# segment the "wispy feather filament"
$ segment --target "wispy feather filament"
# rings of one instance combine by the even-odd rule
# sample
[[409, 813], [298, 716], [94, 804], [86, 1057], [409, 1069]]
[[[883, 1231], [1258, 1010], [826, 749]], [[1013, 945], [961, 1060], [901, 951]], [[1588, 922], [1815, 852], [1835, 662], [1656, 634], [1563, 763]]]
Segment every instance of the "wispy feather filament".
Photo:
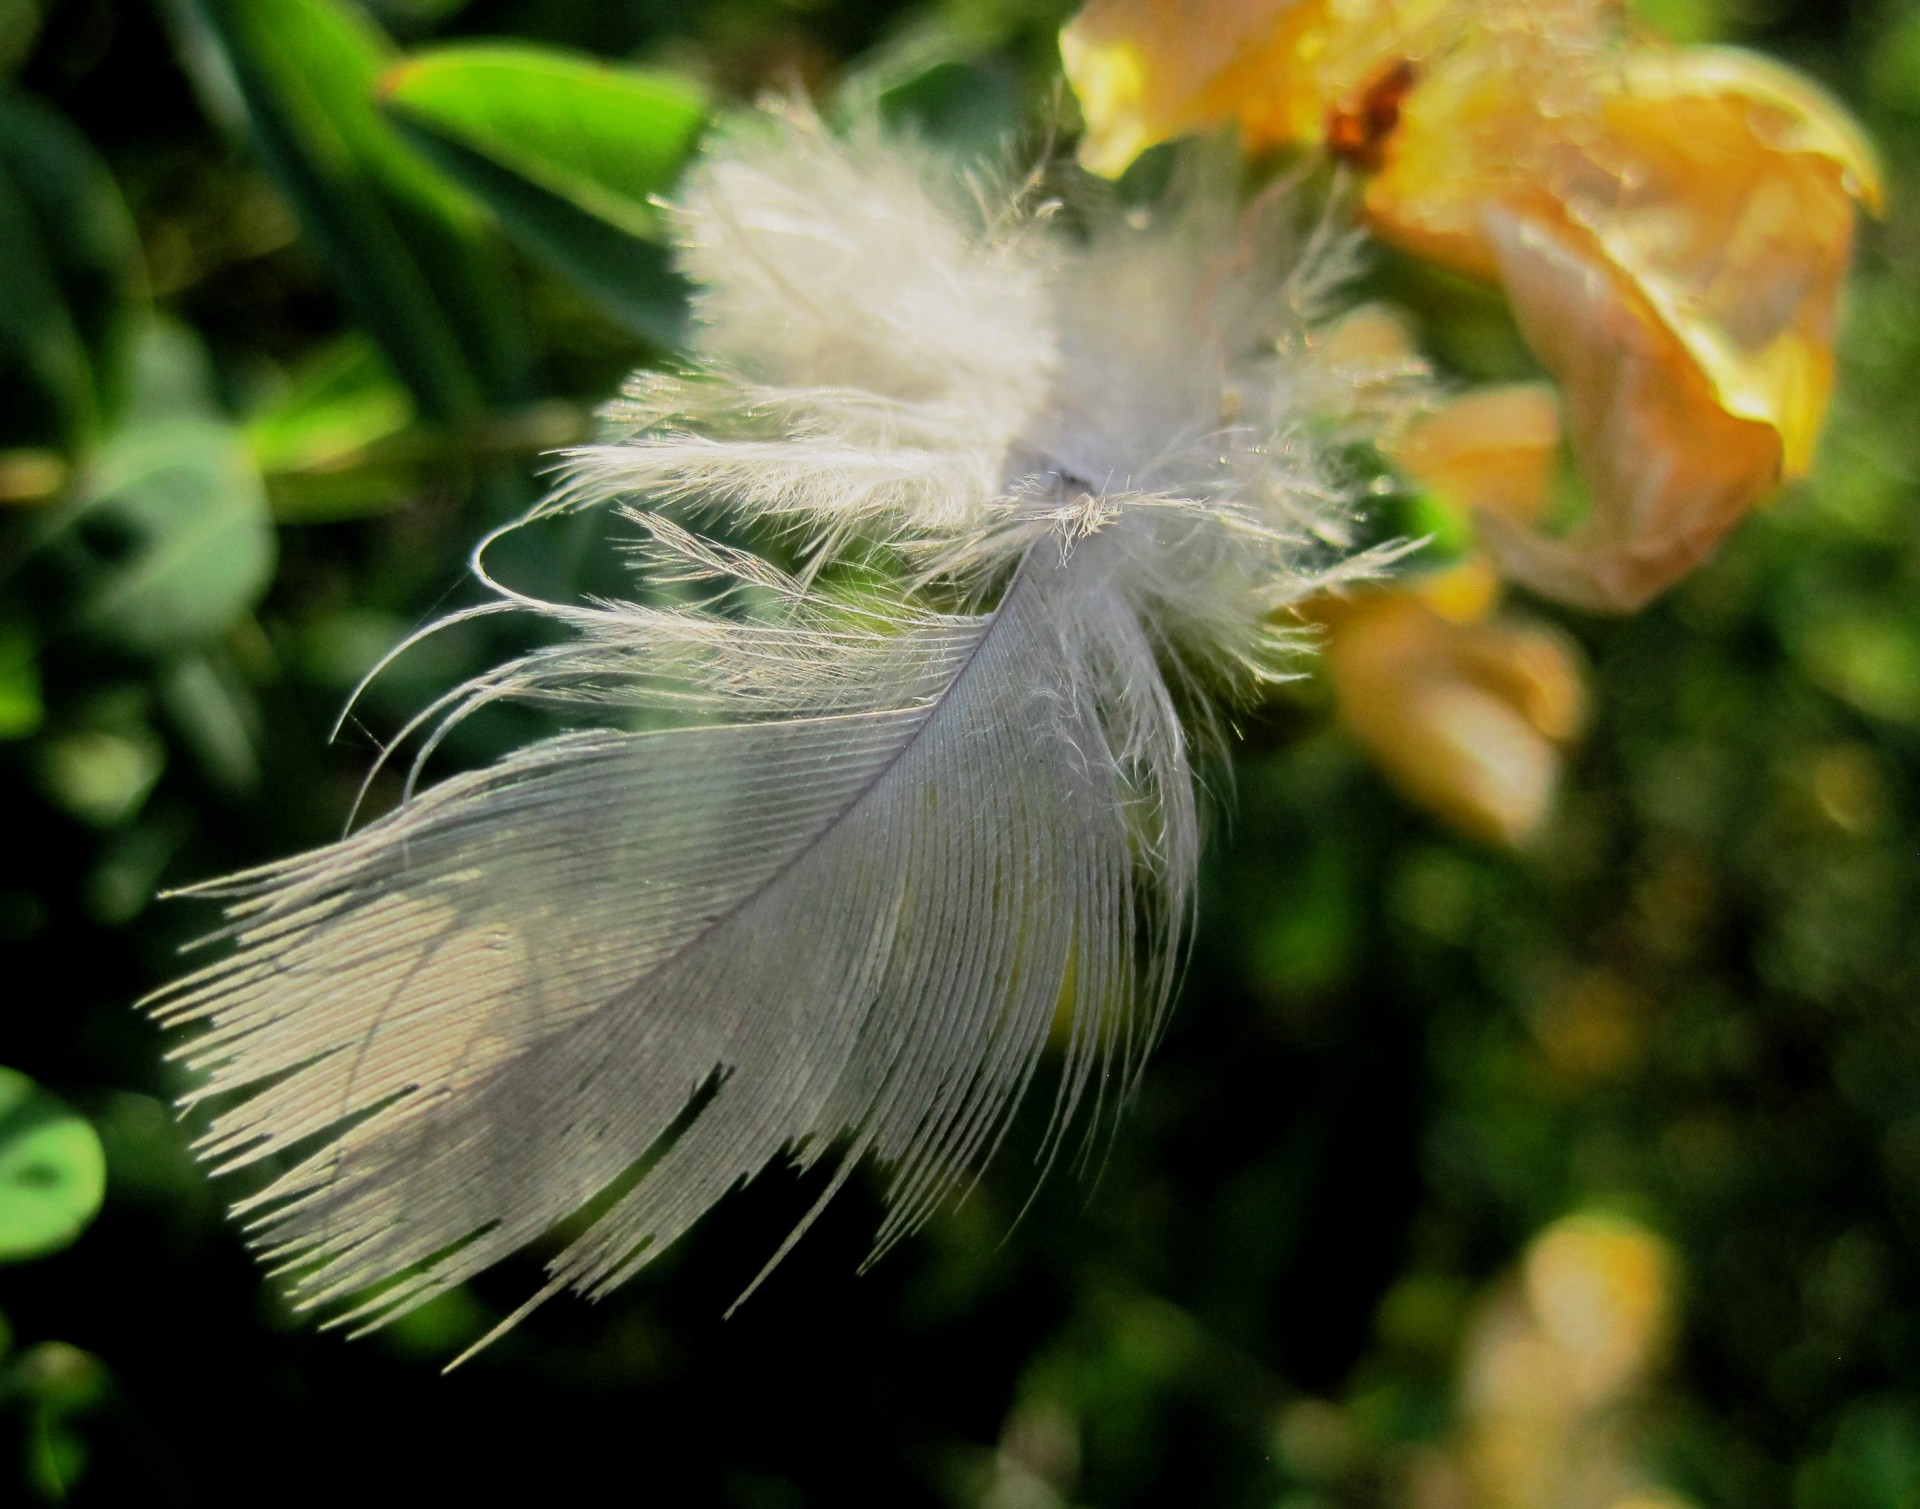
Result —
[[[670, 707], [680, 726], [560, 734], [429, 789], [340, 843], [224, 883], [230, 951], [153, 1003], [163, 1021], [201, 1028], [183, 1051], [218, 1104], [200, 1150], [223, 1169], [304, 1154], [240, 1207], [302, 1305], [346, 1303], [343, 1320], [379, 1325], [618, 1193], [549, 1266], [549, 1286], [601, 1294], [648, 1262], [728, 1190], [776, 1160], [879, 1159], [889, 1182], [883, 1247], [918, 1224], [997, 1144], [1064, 1007], [1068, 1027], [1048, 1146], [1117, 1107], [1159, 1031], [1171, 992], [1201, 838], [1191, 759], [1213, 708], [1284, 672], [1293, 641], [1273, 617], [1337, 561], [1343, 491], [1315, 460], [1311, 352], [1283, 258], [1246, 255], [1250, 227], [1223, 194], [1196, 193], [1143, 225], [1095, 208], [1081, 231], [943, 196], [937, 165], [797, 119], [743, 133], [714, 151], [676, 215], [689, 269], [704, 285], [698, 370], [636, 382], [613, 416], [627, 433], [577, 452], [546, 513], [619, 501], [638, 530], [635, 569], [713, 592], [693, 605], [502, 603], [551, 617], [569, 633], [457, 691], [434, 711], [444, 721], [503, 697], [595, 714]], [[788, 531], [804, 561], [797, 575], [700, 532], [712, 509]], [[895, 565], [896, 585], [836, 595], [819, 574], [852, 549]]]

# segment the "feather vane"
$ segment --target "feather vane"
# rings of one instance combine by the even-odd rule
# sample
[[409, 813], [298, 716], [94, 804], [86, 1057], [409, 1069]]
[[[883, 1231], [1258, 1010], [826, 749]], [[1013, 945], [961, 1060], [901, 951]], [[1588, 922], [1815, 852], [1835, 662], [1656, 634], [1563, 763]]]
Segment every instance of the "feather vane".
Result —
[[[637, 532], [634, 567], [647, 581], [700, 584], [693, 602], [538, 603], [478, 572], [500, 609], [541, 614], [566, 634], [459, 689], [422, 717], [428, 739], [493, 700], [537, 701], [592, 723], [426, 789], [337, 844], [204, 888], [227, 906], [226, 953], [153, 999], [164, 1023], [198, 1029], [181, 1050], [213, 1110], [199, 1152], [219, 1169], [278, 1168], [238, 1209], [297, 1300], [364, 1327], [389, 1321], [594, 1206], [598, 1215], [549, 1262], [546, 1287], [601, 1295], [646, 1265], [729, 1189], [778, 1160], [838, 1160], [828, 1194], [869, 1155], [887, 1171], [886, 1247], [924, 1219], [995, 1147], [1061, 1019], [1067, 1023], [1046, 1156], [1076, 1123], [1096, 1129], [1123, 1100], [1162, 1024], [1177, 968], [1202, 835], [1192, 762], [1214, 712], [1286, 670], [1297, 647], [1273, 616], [1339, 564], [1346, 499], [1313, 442], [1306, 288], [1333, 254], [1287, 263], [1224, 193], [1200, 193], [1146, 225], [1097, 207], [1066, 231], [1007, 196], [954, 193], [952, 171], [864, 134], [847, 141], [799, 115], [739, 132], [716, 148], [674, 212], [687, 268], [704, 287], [696, 367], [637, 380], [609, 412], [610, 438], [575, 452], [543, 514], [617, 503]], [[793, 573], [706, 530], [716, 513], [785, 531], [804, 563]], [[829, 584], [834, 565], [891, 561], [889, 584], [850, 595]], [[635, 729], [632, 714], [665, 710], [679, 722]]]

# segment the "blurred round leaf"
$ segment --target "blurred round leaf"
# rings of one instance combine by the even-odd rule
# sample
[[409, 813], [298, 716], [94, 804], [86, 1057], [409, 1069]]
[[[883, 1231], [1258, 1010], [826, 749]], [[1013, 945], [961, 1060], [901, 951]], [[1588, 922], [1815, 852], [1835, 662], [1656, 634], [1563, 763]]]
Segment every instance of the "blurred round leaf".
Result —
[[120, 422], [123, 429], [182, 418], [216, 418], [220, 412], [211, 360], [198, 334], [186, 325], [158, 316], [143, 321], [130, 355], [128, 401]]
[[273, 573], [275, 541], [263, 485], [237, 430], [216, 420], [181, 418], [134, 427], [113, 436], [99, 449], [76, 498], [51, 521], [43, 546], [69, 577], [80, 625], [102, 637], [143, 653], [164, 654], [217, 636], [258, 601]]
[[80, 730], [46, 742], [40, 753], [42, 785], [59, 806], [85, 823], [102, 828], [117, 826], [136, 815], [165, 766], [165, 748], [149, 730], [134, 721], [123, 727]]
[[72, 1242], [97, 1212], [104, 1194], [105, 1162], [101, 1146], [88, 1121], [18, 1071], [0, 1068], [0, 1261], [16, 1261], [48, 1254]]
[[1791, 650], [1810, 679], [1870, 715], [1906, 725], [1920, 723], [1920, 631], [1902, 605], [1844, 600], [1824, 603], [1784, 625]]

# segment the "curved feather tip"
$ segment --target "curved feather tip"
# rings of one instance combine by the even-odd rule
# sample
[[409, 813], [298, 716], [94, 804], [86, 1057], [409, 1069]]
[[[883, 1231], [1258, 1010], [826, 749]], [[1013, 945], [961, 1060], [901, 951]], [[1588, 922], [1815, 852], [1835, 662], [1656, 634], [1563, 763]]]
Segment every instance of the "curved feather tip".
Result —
[[[273, 1177], [236, 1207], [296, 1301], [365, 1329], [417, 1306], [592, 1205], [599, 1213], [550, 1263], [546, 1287], [600, 1295], [638, 1271], [723, 1195], [777, 1159], [881, 1164], [890, 1205], [879, 1247], [912, 1230], [992, 1150], [1062, 1018], [1068, 1026], [1045, 1157], [1123, 1102], [1167, 1009], [1200, 846], [1191, 751], [1222, 709], [1285, 672], [1297, 645], [1275, 615], [1345, 561], [1345, 497], [1318, 458], [1328, 387], [1307, 329], [1347, 250], [1328, 237], [1293, 238], [1286, 211], [1197, 187], [1145, 218], [1101, 205], [981, 190], [935, 159], [797, 116], [755, 121], [714, 146], [674, 213], [684, 265], [701, 285], [696, 361], [687, 375], [637, 377], [538, 514], [619, 503], [637, 531], [641, 581], [701, 581], [695, 600], [539, 603], [482, 576], [497, 610], [544, 615], [567, 634], [461, 688], [430, 711], [438, 731], [496, 699], [561, 707], [582, 725], [432, 787], [337, 844], [204, 888], [225, 902], [224, 955], [148, 1002], [160, 1021], [197, 1031], [178, 1052], [200, 1075], [188, 1103], [217, 1102], [197, 1151], [220, 1172], [267, 1163]], [[711, 538], [714, 519], [788, 543], [797, 571]]]

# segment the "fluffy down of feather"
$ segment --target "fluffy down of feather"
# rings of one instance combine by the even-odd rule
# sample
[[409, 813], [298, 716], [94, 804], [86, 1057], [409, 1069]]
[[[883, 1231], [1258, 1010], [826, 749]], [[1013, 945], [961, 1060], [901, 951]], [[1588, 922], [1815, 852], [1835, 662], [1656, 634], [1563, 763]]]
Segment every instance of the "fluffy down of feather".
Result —
[[[445, 1290], [592, 1205], [598, 1216], [553, 1258], [535, 1303], [567, 1286], [597, 1296], [635, 1273], [723, 1195], [777, 1159], [835, 1160], [828, 1194], [870, 1153], [888, 1180], [881, 1248], [912, 1229], [990, 1153], [1064, 1020], [1048, 1161], [1075, 1124], [1088, 1139], [1124, 1099], [1160, 1027], [1177, 967], [1200, 840], [1191, 751], [1300, 649], [1275, 615], [1351, 561], [1342, 492], [1317, 456], [1353, 415], [1348, 377], [1318, 361], [1311, 327], [1348, 251], [1335, 237], [1295, 234], [1284, 195], [1243, 208], [1226, 189], [1191, 188], [1152, 213], [1125, 212], [1066, 176], [991, 189], [923, 153], [792, 113], [755, 119], [720, 139], [674, 211], [685, 267], [700, 282], [698, 342], [685, 375], [637, 377], [539, 514], [616, 503], [637, 534], [640, 579], [704, 583], [691, 599], [550, 604], [515, 594], [474, 561], [492, 610], [544, 614], [566, 633], [451, 694], [421, 719], [427, 743], [482, 704], [505, 698], [553, 705], [581, 726], [432, 787], [335, 845], [200, 889], [226, 904], [221, 956], [149, 1003], [165, 1024], [199, 1029], [180, 1049], [215, 1108], [198, 1149], [221, 1171], [264, 1163], [272, 1176], [237, 1208], [298, 1302], [373, 1327]], [[779, 543], [793, 570], [716, 539], [715, 522]]]

